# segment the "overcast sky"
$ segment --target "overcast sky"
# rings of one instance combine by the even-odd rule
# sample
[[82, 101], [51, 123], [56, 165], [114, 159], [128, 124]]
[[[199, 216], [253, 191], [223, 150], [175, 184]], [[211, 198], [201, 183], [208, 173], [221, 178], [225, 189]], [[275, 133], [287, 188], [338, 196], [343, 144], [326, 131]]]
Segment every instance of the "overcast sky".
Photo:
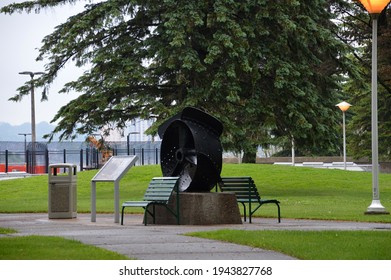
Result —
[[[40, 48], [42, 39], [53, 31], [54, 27], [66, 21], [68, 17], [81, 11], [86, 2], [82, 1], [76, 5], [67, 5], [60, 8], [53, 9], [49, 9], [38, 14], [19, 14], [5, 15], [0, 13], [0, 122], [6, 122], [13, 125], [17, 125], [31, 121], [31, 107], [30, 95], [25, 97], [21, 102], [7, 101], [17, 93], [16, 89], [21, 86], [31, 78], [27, 75], [19, 75], [18, 73], [24, 71], [44, 71], [45, 62], [37, 62], [38, 50]], [[83, 70], [74, 67], [71, 65], [66, 69], [61, 71], [55, 83], [51, 85], [49, 92], [49, 101], [40, 102], [42, 89], [36, 89], [36, 124], [43, 121], [50, 122], [60, 107], [76, 97], [75, 95], [69, 94], [56, 94], [65, 83], [75, 79]], [[20, 0], [0, 0], [0, 8], [14, 2], [24, 2]]]

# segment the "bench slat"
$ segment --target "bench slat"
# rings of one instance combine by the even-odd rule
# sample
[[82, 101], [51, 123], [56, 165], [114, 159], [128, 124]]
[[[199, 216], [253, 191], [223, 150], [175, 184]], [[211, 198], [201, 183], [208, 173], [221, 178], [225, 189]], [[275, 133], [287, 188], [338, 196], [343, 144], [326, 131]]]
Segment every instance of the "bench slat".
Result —
[[146, 207], [149, 203], [149, 201], [125, 201], [122, 205], [122, 207]]

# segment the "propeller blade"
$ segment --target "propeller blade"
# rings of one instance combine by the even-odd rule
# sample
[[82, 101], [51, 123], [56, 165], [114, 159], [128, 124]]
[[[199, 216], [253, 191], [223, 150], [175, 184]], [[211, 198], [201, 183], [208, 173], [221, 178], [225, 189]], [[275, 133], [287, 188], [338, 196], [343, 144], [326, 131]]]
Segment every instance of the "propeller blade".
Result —
[[183, 169], [183, 161], [177, 161], [177, 162], [171, 173], [171, 176], [179, 176], [181, 172]]
[[182, 123], [179, 124], [178, 129], [179, 147], [182, 148], [194, 148], [193, 137], [189, 128]]

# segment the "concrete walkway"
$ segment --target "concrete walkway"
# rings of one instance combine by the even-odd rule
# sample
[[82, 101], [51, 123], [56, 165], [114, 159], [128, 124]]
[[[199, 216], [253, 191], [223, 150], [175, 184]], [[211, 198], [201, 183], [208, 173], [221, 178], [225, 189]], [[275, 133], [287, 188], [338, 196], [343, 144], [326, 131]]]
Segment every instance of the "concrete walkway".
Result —
[[279, 225], [275, 219], [260, 219], [254, 218], [252, 224], [246, 223], [235, 225], [191, 226], [153, 225], [143, 226], [142, 221], [142, 215], [126, 215], [124, 226], [114, 223], [114, 218], [112, 214], [98, 214], [96, 223], [90, 222], [90, 214], [78, 214], [77, 219], [48, 219], [47, 213], [39, 214], [0, 214], [0, 227], [6, 227], [15, 229], [19, 232], [11, 236], [38, 235], [59, 236], [80, 241], [84, 243], [100, 247], [123, 254], [129, 257], [144, 260], [284, 260], [295, 259], [289, 256], [276, 252], [223, 242], [185, 236], [181, 234], [190, 232], [222, 229], [263, 230], [269, 229], [276, 230], [391, 230], [391, 223], [362, 223], [331, 221], [299, 220], [283, 219]]

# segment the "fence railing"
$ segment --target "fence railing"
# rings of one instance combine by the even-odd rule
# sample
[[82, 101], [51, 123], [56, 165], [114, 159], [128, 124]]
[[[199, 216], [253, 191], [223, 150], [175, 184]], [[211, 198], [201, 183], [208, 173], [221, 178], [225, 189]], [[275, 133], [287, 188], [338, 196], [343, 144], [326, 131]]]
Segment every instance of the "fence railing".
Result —
[[[39, 174], [48, 173], [49, 167], [50, 164], [65, 163], [72, 163], [77, 165], [79, 171], [90, 169], [98, 169], [105, 163], [103, 159], [103, 153], [94, 148], [87, 148], [78, 150], [67, 149], [50, 151], [51, 150], [46, 149], [42, 151], [36, 150], [16, 151], [0, 151], [0, 173], [19, 172], [24, 172], [32, 174]], [[139, 159], [136, 163], [136, 165], [143, 165], [160, 164], [160, 148], [154, 148], [150, 149], [144, 148], [136, 148], [126, 149], [112, 149], [110, 152], [111, 155], [137, 155]]]

